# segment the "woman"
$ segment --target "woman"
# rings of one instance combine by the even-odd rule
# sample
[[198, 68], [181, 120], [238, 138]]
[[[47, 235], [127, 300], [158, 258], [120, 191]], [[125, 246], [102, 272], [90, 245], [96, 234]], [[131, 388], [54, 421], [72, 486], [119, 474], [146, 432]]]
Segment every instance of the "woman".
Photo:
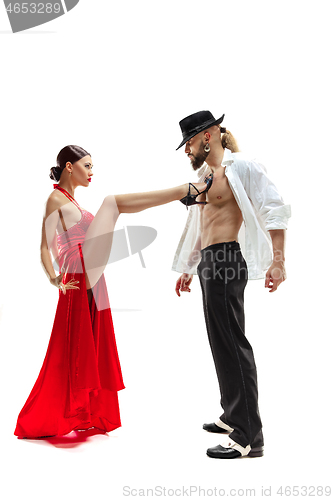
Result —
[[[106, 285], [103, 273], [110, 254], [114, 227], [120, 213], [138, 212], [148, 208], [180, 199], [186, 205], [196, 204], [197, 193], [207, 191], [212, 183], [212, 178], [207, 178], [205, 182], [193, 185], [184, 184], [175, 188], [144, 193], [116, 195], [110, 195], [105, 198], [95, 217], [76, 203], [74, 192], [77, 186], [88, 186], [93, 175], [91, 155], [79, 146], [67, 146], [58, 153], [57, 166], [51, 168], [50, 178], [58, 181], [47, 201], [42, 226], [41, 261], [50, 283], [59, 288], [59, 298], [52, 331], [46, 355], [40, 373], [30, 394], [18, 417], [14, 434], [21, 438], [34, 438], [64, 435], [74, 430], [85, 430], [93, 427], [106, 432], [121, 426], [117, 392], [124, 387], [118, 355]], [[57, 277], [52, 264], [50, 249], [56, 258], [61, 272]]]

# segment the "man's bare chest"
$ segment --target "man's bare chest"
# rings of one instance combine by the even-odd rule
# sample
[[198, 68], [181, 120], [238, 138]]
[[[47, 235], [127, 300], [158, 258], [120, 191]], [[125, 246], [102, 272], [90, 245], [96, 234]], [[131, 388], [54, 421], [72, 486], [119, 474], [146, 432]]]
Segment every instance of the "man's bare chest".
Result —
[[212, 186], [206, 194], [206, 201], [211, 204], [216, 205], [223, 205], [227, 203], [235, 203], [236, 201], [234, 197], [233, 193], [230, 187], [227, 176], [222, 172], [214, 173], [214, 176]]

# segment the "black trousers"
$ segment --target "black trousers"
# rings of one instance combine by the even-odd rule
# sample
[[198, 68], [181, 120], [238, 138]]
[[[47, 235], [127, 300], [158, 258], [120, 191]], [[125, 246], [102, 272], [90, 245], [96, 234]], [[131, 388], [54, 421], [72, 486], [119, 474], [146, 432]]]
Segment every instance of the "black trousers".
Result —
[[221, 396], [221, 405], [224, 412], [219, 418], [235, 430], [230, 433], [230, 438], [243, 447], [249, 445], [253, 448], [263, 446], [262, 426], [258, 406], [257, 372], [252, 348], [245, 335], [244, 298], [244, 291], [248, 280], [247, 271], [247, 266], [237, 241], [213, 244], [201, 250], [201, 260], [198, 266], [197, 270], [202, 290], [204, 311], [207, 330], [218, 379]]

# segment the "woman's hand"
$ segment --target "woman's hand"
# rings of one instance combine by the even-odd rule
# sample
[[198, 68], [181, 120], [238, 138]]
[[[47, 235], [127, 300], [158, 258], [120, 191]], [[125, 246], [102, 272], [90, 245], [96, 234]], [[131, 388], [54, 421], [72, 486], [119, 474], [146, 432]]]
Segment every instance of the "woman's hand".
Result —
[[62, 278], [65, 273], [67, 273], [68, 267], [67, 267], [66, 271], [63, 270], [60, 275], [55, 278], [50, 279], [51, 284], [52, 284], [58, 288], [65, 294], [67, 289], [80, 289], [80, 287], [76, 286], [75, 287], [75, 283], [79, 283], [79, 281], [75, 281], [74, 279], [69, 280], [66, 284], [62, 282]]

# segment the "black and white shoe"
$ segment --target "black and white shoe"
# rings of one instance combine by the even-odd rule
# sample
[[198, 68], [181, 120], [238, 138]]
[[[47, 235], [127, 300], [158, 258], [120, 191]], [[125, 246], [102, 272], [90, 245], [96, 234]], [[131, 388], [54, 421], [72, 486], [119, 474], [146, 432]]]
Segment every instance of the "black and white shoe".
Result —
[[204, 424], [203, 425], [203, 429], [207, 431], [208, 432], [226, 434], [228, 434], [234, 430], [234, 429], [223, 422], [219, 419], [214, 423]]
[[212, 458], [226, 459], [241, 458], [245, 456], [252, 457], [262, 457], [264, 453], [264, 447], [255, 448], [251, 448], [248, 444], [245, 448], [235, 442], [230, 438], [220, 445], [207, 449], [207, 455]]

